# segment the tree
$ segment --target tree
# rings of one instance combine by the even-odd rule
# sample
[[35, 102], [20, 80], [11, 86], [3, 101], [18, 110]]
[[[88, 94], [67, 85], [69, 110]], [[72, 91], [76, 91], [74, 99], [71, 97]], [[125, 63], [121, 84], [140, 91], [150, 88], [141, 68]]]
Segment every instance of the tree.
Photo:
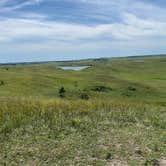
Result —
[[62, 99], [63, 98], [65, 97], [65, 93], [66, 91], [64, 87], [61, 87], [59, 90], [59, 95]]

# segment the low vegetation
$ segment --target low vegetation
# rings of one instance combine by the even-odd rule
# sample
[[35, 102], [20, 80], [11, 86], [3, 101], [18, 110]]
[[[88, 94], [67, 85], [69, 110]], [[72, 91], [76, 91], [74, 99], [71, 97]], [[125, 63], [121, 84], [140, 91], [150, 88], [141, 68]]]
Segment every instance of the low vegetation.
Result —
[[99, 85], [101, 86], [96, 86], [91, 89], [92, 91], [101, 92], [107, 92], [112, 90], [112, 88], [103, 86]]
[[108, 165], [112, 162], [115, 161], [132, 165], [153, 165], [154, 161], [157, 162], [166, 154], [166, 146], [165, 142], [166, 134], [166, 116], [165, 107], [158, 105], [154, 105], [139, 103], [134, 103], [114, 101], [111, 102], [105, 101], [90, 100], [86, 101], [80, 100], [74, 101], [35, 99], [3, 98], [1, 101], [0, 115], [1, 123], [0, 131], [1, 135], [0, 151], [1, 155], [0, 162], [1, 165], [33, 165], [32, 163], [39, 165], [53, 165], [58, 163], [58, 165]]
[[[135, 58], [106, 60], [71, 62], [67, 65], [90, 65], [93, 67], [80, 71], [64, 71], [60, 69], [56, 69], [57, 63], [9, 66], [9, 70], [5, 70], [2, 65], [0, 69], [0, 76], [4, 83], [4, 86], [0, 86], [0, 165], [12, 166], [21, 165], [83, 165], [111, 165], [116, 164], [122, 166], [128, 165], [133, 166], [141, 165], [146, 166], [153, 166], [160, 165], [160, 161], [166, 156], [166, 79], [164, 79], [166, 70], [165, 57], [146, 57], [142, 58]], [[136, 65], [139, 59], [144, 61]]]

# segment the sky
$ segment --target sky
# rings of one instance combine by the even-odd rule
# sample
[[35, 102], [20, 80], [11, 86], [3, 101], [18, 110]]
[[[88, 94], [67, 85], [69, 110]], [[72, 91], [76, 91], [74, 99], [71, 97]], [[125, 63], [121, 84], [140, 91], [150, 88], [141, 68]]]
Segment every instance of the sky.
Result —
[[166, 0], [0, 0], [0, 63], [17, 62], [21, 62], [63, 60], [68, 60], [92, 58], [142, 55], [161, 54], [166, 53]]

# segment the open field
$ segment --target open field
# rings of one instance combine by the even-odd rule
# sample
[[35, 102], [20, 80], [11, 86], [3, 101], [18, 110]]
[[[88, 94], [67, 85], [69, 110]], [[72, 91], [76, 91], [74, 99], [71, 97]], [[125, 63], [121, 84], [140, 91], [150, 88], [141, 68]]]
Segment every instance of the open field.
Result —
[[[1, 65], [0, 70], [0, 165], [14, 166], [21, 165], [28, 165], [32, 166], [41, 165], [112, 165], [116, 163], [123, 166], [128, 165], [135, 166], [139, 165], [152, 166], [159, 165], [161, 160], [166, 157], [166, 56], [153, 56], [148, 57], [126, 58], [89, 60], [74, 62], [52, 62], [44, 64], [34, 64], [24, 65], [20, 64], [14, 65]], [[66, 71], [61, 69], [57, 69], [57, 66], [67, 66], [87, 65], [92, 67], [79, 71]], [[60, 95], [60, 89], [64, 86], [65, 92]]]
[[[122, 99], [133, 100], [139, 101], [137, 100], [160, 102], [165, 102], [166, 94], [166, 78], [165, 74], [166, 70], [166, 56], [162, 56], [160, 57], [129, 58], [113, 59], [109, 59], [94, 61], [93, 60], [76, 62], [64, 63], [53, 63], [26, 65], [18, 65], [0, 66], [0, 81], [4, 81], [3, 82], [0, 87], [0, 96], [9, 96], [36, 97], [55, 98], [59, 97], [58, 91], [60, 87], [64, 86], [66, 90], [66, 99], [78, 99], [81, 93], [87, 93], [90, 98]], [[93, 67], [80, 71], [68, 71], [55, 68], [61, 65], [90, 65]], [[103, 86], [106, 88], [100, 91], [94, 90], [97, 86]]]

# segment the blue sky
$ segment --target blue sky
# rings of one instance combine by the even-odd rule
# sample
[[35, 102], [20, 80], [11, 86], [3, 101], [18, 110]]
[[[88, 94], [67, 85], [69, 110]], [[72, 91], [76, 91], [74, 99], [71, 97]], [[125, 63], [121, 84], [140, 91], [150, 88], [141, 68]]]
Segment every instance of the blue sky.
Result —
[[0, 63], [9, 62], [31, 61], [60, 60], [79, 59], [101, 57], [109, 57], [151, 54], [162, 54], [166, 53], [166, 0], [84, 0], [0, 0]]

